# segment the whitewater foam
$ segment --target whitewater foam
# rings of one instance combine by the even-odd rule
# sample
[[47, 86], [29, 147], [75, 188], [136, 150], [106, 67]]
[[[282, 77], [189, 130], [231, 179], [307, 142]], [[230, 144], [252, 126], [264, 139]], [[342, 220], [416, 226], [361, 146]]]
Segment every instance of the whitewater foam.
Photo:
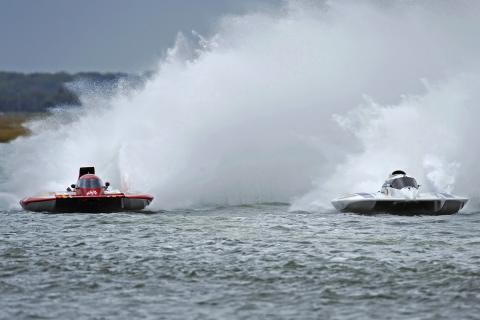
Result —
[[42, 190], [63, 189], [73, 181], [79, 165], [94, 164], [100, 176], [116, 187], [150, 193], [155, 196], [154, 209], [265, 202], [292, 202], [292, 210], [316, 210], [330, 207], [329, 200], [341, 193], [353, 191], [376, 191], [388, 172], [400, 168], [419, 178], [424, 188], [448, 190], [477, 199], [478, 187], [474, 183], [480, 172], [476, 164], [478, 153], [476, 145], [480, 66], [477, 58], [480, 52], [478, 41], [480, 3], [461, 1], [452, 6], [449, 2], [393, 2], [387, 5], [372, 1], [342, 1], [321, 3], [289, 2], [275, 12], [256, 12], [242, 16], [226, 17], [220, 21], [215, 35], [200, 38], [198, 46], [191, 38], [180, 35], [175, 45], [160, 62], [156, 74], [140, 88], [131, 89], [121, 88], [107, 96], [82, 95], [83, 108], [54, 113], [49, 119], [30, 124], [32, 135], [0, 147], [0, 191], [17, 198]]

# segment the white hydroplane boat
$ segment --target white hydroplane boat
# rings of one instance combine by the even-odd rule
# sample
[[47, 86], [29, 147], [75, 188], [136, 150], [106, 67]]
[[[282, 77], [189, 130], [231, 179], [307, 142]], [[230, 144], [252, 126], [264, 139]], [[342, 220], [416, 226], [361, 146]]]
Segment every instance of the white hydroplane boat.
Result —
[[369, 214], [378, 213], [388, 213], [404, 215], [414, 215], [418, 214], [429, 215], [446, 215], [456, 213], [464, 207], [468, 200], [467, 198], [455, 196], [447, 193], [419, 193], [419, 186], [414, 178], [409, 176], [404, 171], [398, 170], [393, 172], [387, 179], [378, 193], [358, 193], [346, 195], [332, 200], [333, 207], [342, 212], [348, 212]]

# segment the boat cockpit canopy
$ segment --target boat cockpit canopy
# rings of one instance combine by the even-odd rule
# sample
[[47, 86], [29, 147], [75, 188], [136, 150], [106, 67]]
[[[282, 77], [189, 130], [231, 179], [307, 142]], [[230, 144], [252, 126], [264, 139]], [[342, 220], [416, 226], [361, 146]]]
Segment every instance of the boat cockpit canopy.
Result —
[[98, 178], [82, 178], [84, 179], [79, 179], [77, 183], [77, 188], [92, 188], [90, 189], [97, 188], [102, 188], [103, 186], [103, 185], [102, 181]]
[[410, 187], [417, 188], [419, 187], [417, 182], [414, 178], [405, 176], [403, 177], [391, 180], [389, 183], [392, 188], [397, 189], [401, 189], [406, 187]]

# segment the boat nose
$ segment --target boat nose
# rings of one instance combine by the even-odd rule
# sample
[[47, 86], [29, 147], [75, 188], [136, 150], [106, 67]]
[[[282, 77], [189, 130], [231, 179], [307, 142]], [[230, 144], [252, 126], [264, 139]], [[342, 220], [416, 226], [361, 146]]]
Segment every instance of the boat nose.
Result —
[[416, 198], [417, 194], [417, 189], [415, 188], [410, 187], [406, 187], [401, 190], [405, 198], [412, 200]]

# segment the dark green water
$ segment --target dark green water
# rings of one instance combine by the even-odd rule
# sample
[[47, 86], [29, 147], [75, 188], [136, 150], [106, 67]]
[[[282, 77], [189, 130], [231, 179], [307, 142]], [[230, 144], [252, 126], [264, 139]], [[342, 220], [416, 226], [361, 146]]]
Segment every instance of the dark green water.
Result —
[[335, 213], [290, 213], [285, 205], [260, 205], [195, 211], [166, 212], [145, 214], [84, 214], [54, 215], [19, 212], [2, 212], [0, 227], [0, 319], [323, 319], [478, 319], [480, 312], [480, 213], [435, 217], [364, 216]]

